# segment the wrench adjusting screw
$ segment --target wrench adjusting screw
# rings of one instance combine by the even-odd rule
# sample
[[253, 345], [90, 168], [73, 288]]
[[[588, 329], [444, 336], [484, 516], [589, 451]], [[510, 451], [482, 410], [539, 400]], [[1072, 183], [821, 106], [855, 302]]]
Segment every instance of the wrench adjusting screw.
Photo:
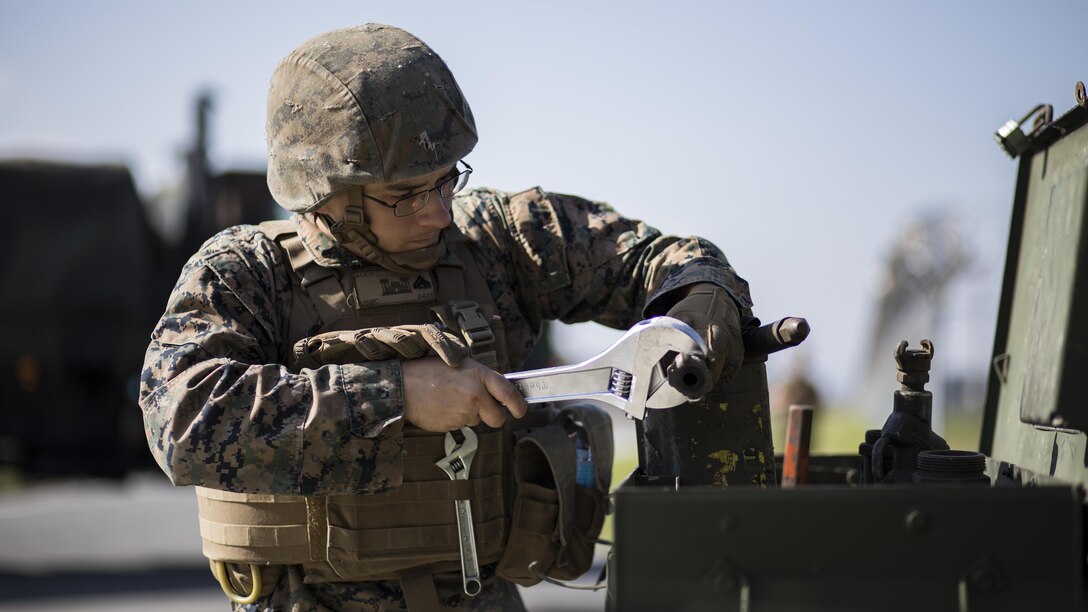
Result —
[[618, 368], [613, 368], [611, 380], [609, 388], [610, 392], [624, 399], [629, 399], [632, 385], [633, 375]]

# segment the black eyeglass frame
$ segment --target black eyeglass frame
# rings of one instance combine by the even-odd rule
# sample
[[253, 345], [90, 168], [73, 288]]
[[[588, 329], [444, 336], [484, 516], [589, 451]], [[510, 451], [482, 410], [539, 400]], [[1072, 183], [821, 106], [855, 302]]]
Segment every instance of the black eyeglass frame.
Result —
[[[392, 209], [396, 217], [405, 217], [423, 210], [429, 202], [431, 192], [438, 191], [441, 198], [450, 198], [465, 187], [473, 170], [471, 166], [462, 160], [457, 160], [465, 169], [444, 179], [438, 184], [431, 188], [410, 194], [399, 198], [391, 204], [362, 192], [362, 196], [383, 206]], [[449, 193], [443, 193], [442, 189], [448, 187]], [[401, 212], [402, 207], [407, 209], [407, 212]]]

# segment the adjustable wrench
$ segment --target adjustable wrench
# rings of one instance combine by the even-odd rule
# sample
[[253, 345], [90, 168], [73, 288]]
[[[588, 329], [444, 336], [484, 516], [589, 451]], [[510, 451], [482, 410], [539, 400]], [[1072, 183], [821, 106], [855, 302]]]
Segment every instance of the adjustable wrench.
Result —
[[646, 409], [670, 408], [691, 400], [692, 389], [702, 386], [708, 376], [705, 361], [707, 347], [701, 336], [685, 323], [669, 317], [655, 317], [636, 324], [609, 348], [596, 356], [577, 364], [510, 373], [505, 375], [518, 389], [528, 403], [581, 399], [596, 400], [619, 408], [634, 418], [643, 419]]
[[[470, 500], [466, 499], [454, 499], [459, 539], [464, 592], [471, 597], [477, 595], [482, 588], [475, 542]], [[454, 481], [467, 480], [471, 463], [478, 446], [477, 436], [468, 426], [459, 429], [464, 437], [464, 442], [458, 443], [451, 432], [445, 435], [444, 447], [447, 454], [435, 464], [440, 468]]]

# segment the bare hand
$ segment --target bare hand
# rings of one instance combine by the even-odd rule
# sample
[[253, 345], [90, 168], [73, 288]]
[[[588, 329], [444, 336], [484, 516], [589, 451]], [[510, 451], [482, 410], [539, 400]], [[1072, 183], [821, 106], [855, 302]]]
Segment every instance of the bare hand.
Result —
[[465, 359], [458, 368], [451, 368], [435, 356], [402, 362], [405, 393], [404, 418], [421, 429], [436, 432], [450, 431], [466, 425], [475, 425], [481, 422], [496, 428], [504, 423], [508, 412], [516, 418], [524, 416], [528, 409], [525, 400], [512, 384], [501, 375], [471, 359]]

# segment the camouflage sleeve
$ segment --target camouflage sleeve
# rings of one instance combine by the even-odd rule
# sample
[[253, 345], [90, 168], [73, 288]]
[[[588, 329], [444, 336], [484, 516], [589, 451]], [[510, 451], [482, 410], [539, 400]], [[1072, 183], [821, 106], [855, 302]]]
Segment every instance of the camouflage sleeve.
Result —
[[663, 313], [671, 304], [671, 291], [694, 283], [707, 282], [723, 287], [742, 310], [752, 305], [747, 282], [736, 274], [723, 253], [713, 244], [701, 238], [668, 236], [639, 220], [625, 218], [607, 204], [568, 195], [548, 193], [536, 188], [513, 195], [480, 189], [471, 194], [469, 217], [463, 222], [469, 234], [487, 235], [487, 241], [515, 267], [520, 292], [529, 292], [522, 306], [545, 319], [557, 319], [569, 323], [591, 320], [616, 328], [625, 329], [646, 316]]
[[151, 451], [166, 474], [178, 485], [199, 485], [238, 492], [304, 495], [377, 492], [400, 485], [400, 427], [382, 428], [401, 414], [403, 393], [401, 370], [397, 361], [327, 366], [294, 373], [287, 370], [283, 336], [290, 316], [281, 305], [290, 304], [288, 264], [274, 244], [257, 231], [232, 228], [212, 239], [186, 265], [155, 330], [144, 361], [139, 398]]

